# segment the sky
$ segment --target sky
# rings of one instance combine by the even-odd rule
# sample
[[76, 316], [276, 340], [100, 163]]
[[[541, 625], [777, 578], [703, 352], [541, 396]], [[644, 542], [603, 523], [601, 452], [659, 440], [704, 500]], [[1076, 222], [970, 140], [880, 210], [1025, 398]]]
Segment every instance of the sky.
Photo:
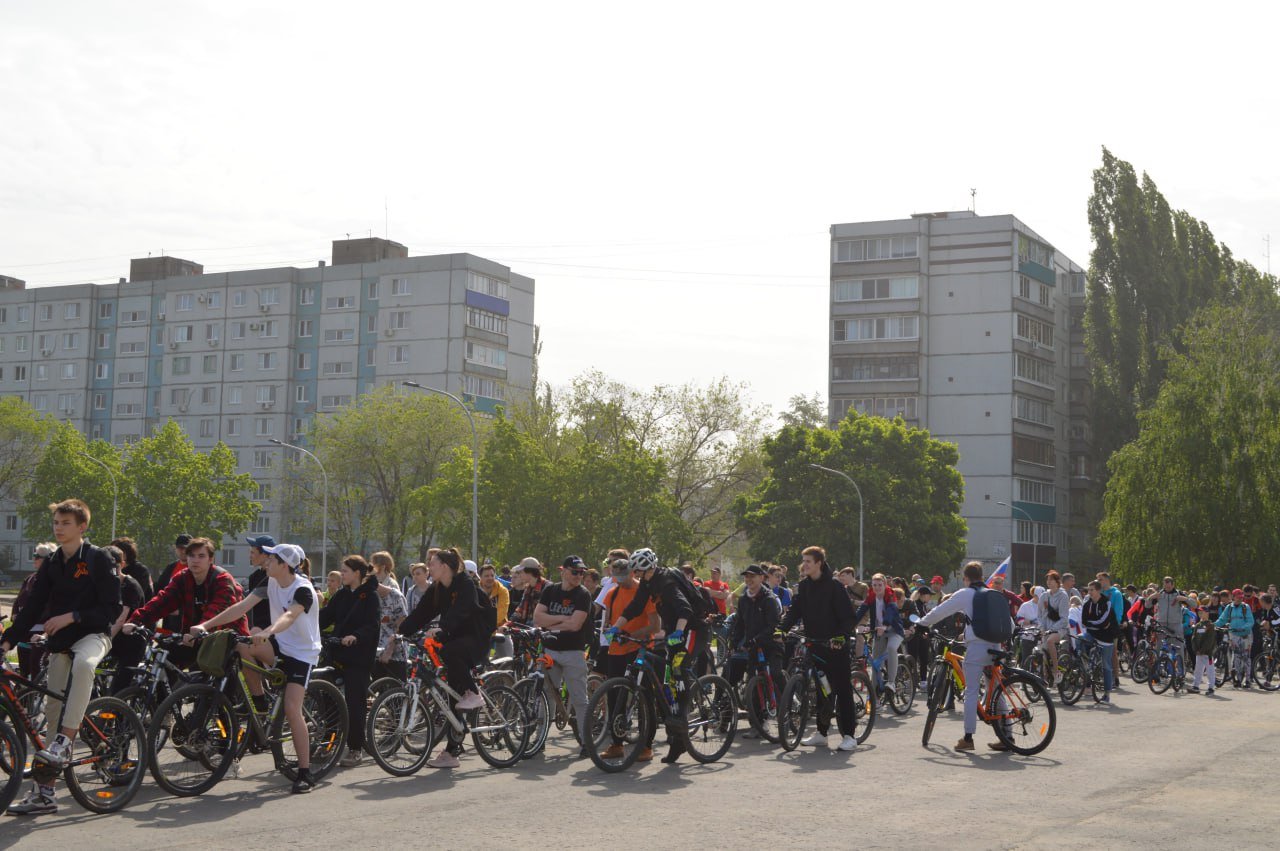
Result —
[[1076, 262], [1088, 265], [1087, 200], [1103, 146], [1151, 175], [1172, 205], [1202, 218], [1236, 255], [1266, 268], [1267, 234], [1280, 241], [1280, 172], [1274, 39], [1280, 15], [1273, 4], [1092, 3], [574, 3], [86, 2], [0, 4], [0, 272], [37, 285], [113, 281], [128, 274], [128, 259], [162, 252], [203, 263], [207, 272], [302, 264], [328, 258], [330, 240], [370, 234], [403, 242], [414, 255], [469, 250], [537, 279], [536, 316], [544, 342], [541, 377], [559, 385], [590, 368], [640, 387], [733, 378], [753, 401], [782, 409], [793, 394], [826, 393], [830, 224], [969, 208], [974, 187], [978, 214], [1014, 214]]

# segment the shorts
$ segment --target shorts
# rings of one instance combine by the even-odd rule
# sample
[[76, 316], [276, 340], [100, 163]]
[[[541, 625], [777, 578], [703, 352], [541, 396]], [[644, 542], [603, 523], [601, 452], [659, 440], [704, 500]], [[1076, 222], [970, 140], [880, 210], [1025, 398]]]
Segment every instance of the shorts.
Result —
[[314, 665], [295, 659], [286, 655], [280, 655], [277, 660], [276, 667], [286, 674], [286, 683], [295, 683], [305, 688], [309, 685], [309, 681]]

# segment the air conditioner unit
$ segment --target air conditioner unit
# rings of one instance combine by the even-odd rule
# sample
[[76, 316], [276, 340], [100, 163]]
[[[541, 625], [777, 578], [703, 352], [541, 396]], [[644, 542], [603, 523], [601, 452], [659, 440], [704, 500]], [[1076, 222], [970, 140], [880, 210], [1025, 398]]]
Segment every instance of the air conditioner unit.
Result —
[[177, 349], [179, 345], [177, 341], [171, 341], [169, 344], [169, 348], [173, 350]]
[[178, 406], [178, 412], [183, 414], [187, 413], [188, 408], [189, 407], [185, 404]]
[[261, 330], [261, 325], [257, 323], [253, 323], [248, 326], [250, 331], [257, 331]]
[[41, 356], [48, 357], [52, 355], [53, 351], [52, 349], [41, 349]]
[[274, 401], [264, 401], [259, 403], [261, 408], [266, 409], [274, 406]]
[[199, 295], [197, 298], [197, 302], [204, 305], [207, 301], [207, 296], [203, 295]]
[[261, 304], [259, 309], [263, 313], [269, 312], [270, 306], [266, 304]]
[[211, 338], [206, 340], [209, 346], [216, 346], [218, 342], [219, 342], [217, 338]]
[[389, 338], [395, 336], [395, 329], [388, 328], [384, 330], [384, 336]]
[[159, 312], [157, 315], [157, 320], [160, 321], [164, 321], [167, 315], [163, 312]]

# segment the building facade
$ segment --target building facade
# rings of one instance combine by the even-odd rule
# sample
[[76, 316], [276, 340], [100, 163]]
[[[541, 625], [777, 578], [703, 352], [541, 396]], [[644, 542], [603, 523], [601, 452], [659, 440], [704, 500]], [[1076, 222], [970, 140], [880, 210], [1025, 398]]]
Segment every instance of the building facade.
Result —
[[[333, 242], [333, 264], [205, 274], [198, 264], [167, 256], [132, 261], [130, 277], [113, 284], [88, 284], [27, 289], [17, 280], [0, 278], [0, 393], [20, 396], [39, 410], [75, 425], [87, 435], [124, 446], [171, 419], [182, 425], [199, 449], [223, 441], [238, 455], [240, 471], [253, 474], [264, 509], [253, 532], [280, 533], [283, 464], [271, 438], [297, 443], [314, 417], [338, 411], [374, 388], [410, 380], [459, 395], [483, 413], [531, 392], [533, 362], [534, 281], [495, 262], [468, 254], [409, 257], [404, 245], [372, 238]], [[0, 506], [0, 548], [22, 561], [36, 539], [47, 539], [47, 529], [25, 530], [12, 505]], [[242, 541], [226, 541], [219, 559], [238, 574], [248, 573], [247, 551]]]
[[978, 216], [971, 212], [951, 212], [831, 226], [831, 264], [829, 417], [835, 424], [851, 409], [886, 417], [898, 416], [958, 446], [966, 490], [961, 512], [968, 524], [968, 557], [994, 563], [1012, 552], [1016, 579], [1040, 578], [1050, 565], [1062, 570], [1084, 555], [1092, 539], [1090, 443], [1087, 432], [1087, 372], [1081, 326], [1085, 278], [1083, 269], [1013, 216]]

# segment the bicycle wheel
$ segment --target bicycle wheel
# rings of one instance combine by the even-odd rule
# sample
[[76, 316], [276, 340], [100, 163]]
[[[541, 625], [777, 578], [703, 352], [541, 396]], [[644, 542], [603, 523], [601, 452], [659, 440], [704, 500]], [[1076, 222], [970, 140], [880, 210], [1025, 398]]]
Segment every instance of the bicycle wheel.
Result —
[[147, 745], [152, 776], [165, 791], [179, 797], [194, 796], [209, 790], [220, 781], [234, 760], [239, 731], [238, 720], [228, 699], [216, 687], [206, 684], [194, 684], [178, 688], [156, 708], [147, 733]]
[[916, 692], [916, 683], [909, 666], [900, 658], [898, 667], [895, 677], [895, 688], [891, 704], [892, 711], [899, 716], [907, 714], [910, 710], [914, 701]]
[[411, 700], [409, 689], [402, 684], [382, 690], [375, 700], [366, 722], [366, 746], [376, 763], [385, 771], [394, 776], [409, 776], [420, 770], [430, 757], [435, 740], [435, 730], [431, 715], [421, 695]]
[[737, 726], [737, 705], [732, 686], [719, 675], [709, 674], [701, 677], [686, 689], [681, 698], [682, 713], [687, 722], [686, 735], [686, 746], [691, 756], [699, 763], [711, 763], [720, 759], [728, 750], [736, 736]]
[[499, 768], [509, 767], [520, 760], [529, 736], [529, 721], [522, 701], [515, 691], [504, 686], [492, 689], [482, 688], [480, 692], [485, 701], [485, 706], [469, 713], [472, 741], [482, 759], [490, 765]]
[[1215, 659], [1215, 686], [1221, 688], [1225, 683], [1230, 671], [1231, 659], [1230, 647], [1224, 642], [1219, 644], [1215, 651], [1214, 657]]
[[874, 728], [878, 715], [878, 702], [875, 698], [870, 675], [864, 671], [859, 670], [851, 673], [851, 682], [854, 706], [855, 738], [859, 745], [865, 742]]
[[482, 673], [479, 678], [480, 682], [485, 688], [498, 687], [514, 688], [517, 682], [516, 676], [512, 671], [505, 669], [495, 669]]
[[922, 746], [928, 747], [931, 736], [938, 715], [947, 702], [952, 684], [951, 676], [945, 663], [935, 663], [931, 670], [928, 681], [927, 708], [927, 713], [922, 733]]
[[810, 710], [810, 701], [807, 675], [797, 674], [790, 677], [783, 691], [778, 719], [779, 733], [779, 742], [785, 751], [792, 751], [796, 749], [803, 737]]
[[1175, 676], [1175, 670], [1173, 660], [1167, 656], [1163, 655], [1158, 658], [1148, 681], [1148, 686], [1153, 694], [1161, 694], [1168, 690]]
[[26, 739], [9, 721], [8, 706], [0, 705], [0, 812], [6, 811], [20, 790], [26, 765]]
[[[1036, 649], [1027, 661], [1026, 670], [1043, 681], [1047, 681], [1048, 658], [1042, 649]], [[1038, 700], [1043, 692], [1036, 689], [1030, 689], [1025, 696], [1032, 701]]]
[[776, 690], [767, 677], [757, 674], [747, 681], [745, 688], [746, 711], [749, 725], [762, 739], [771, 743], [778, 743], [778, 726], [779, 702]]
[[101, 697], [90, 701], [71, 750], [70, 763], [63, 772], [68, 791], [86, 809], [96, 813], [117, 812], [130, 802], [141, 785], [146, 763], [146, 734], [136, 713], [124, 702], [112, 697]]
[[[986, 705], [996, 707], [998, 717], [990, 721], [998, 738], [1014, 752], [1020, 755], [1033, 755], [1041, 752], [1050, 744], [1056, 731], [1056, 712], [1044, 685], [1020, 672], [1006, 673], [998, 697]], [[1043, 691], [1040, 701], [1032, 701], [1026, 698], [1027, 689]], [[999, 709], [1001, 697], [1006, 705]]]
[[[31, 729], [43, 737], [47, 737], [47, 719], [45, 714], [46, 698], [44, 694], [34, 689], [17, 692], [17, 701], [26, 715]], [[20, 729], [15, 723], [15, 729]]]
[[1135, 683], [1139, 685], [1146, 683], [1149, 679], [1156, 658], [1154, 652], [1147, 648], [1140, 646], [1134, 655], [1131, 664], [1130, 674]]
[[627, 678], [615, 677], [604, 681], [591, 697], [588, 709], [588, 717], [605, 719], [602, 735], [592, 737], [587, 743], [589, 756], [597, 768], [608, 773], [620, 772], [631, 766], [642, 749], [649, 746], [654, 730], [653, 707], [646, 694]]
[[528, 732], [527, 741], [521, 756], [526, 759], [535, 755], [544, 749], [549, 733], [551, 721], [550, 703], [541, 679], [525, 678], [516, 683], [513, 689], [520, 699], [528, 717]]
[[1059, 696], [1064, 705], [1073, 705], [1080, 699], [1086, 686], [1086, 675], [1082, 664], [1079, 659], [1073, 658], [1068, 663], [1058, 687]]
[[1280, 689], [1280, 671], [1277, 665], [1275, 656], [1269, 653], [1265, 653], [1258, 656], [1254, 661], [1252, 668], [1252, 678], [1259, 688], [1269, 691]]
[[[348, 726], [348, 711], [341, 691], [331, 682], [313, 679], [307, 686], [301, 707], [308, 739], [311, 775], [317, 783], [336, 766], [345, 749]], [[297, 779], [298, 760], [291, 730], [286, 730], [287, 717], [282, 707], [278, 715], [272, 720], [267, 734], [277, 769], [291, 782]]]
[[1119, 641], [1117, 656], [1117, 675], [1130, 672], [1133, 657], [1133, 653], [1128, 643], [1122, 637]]

